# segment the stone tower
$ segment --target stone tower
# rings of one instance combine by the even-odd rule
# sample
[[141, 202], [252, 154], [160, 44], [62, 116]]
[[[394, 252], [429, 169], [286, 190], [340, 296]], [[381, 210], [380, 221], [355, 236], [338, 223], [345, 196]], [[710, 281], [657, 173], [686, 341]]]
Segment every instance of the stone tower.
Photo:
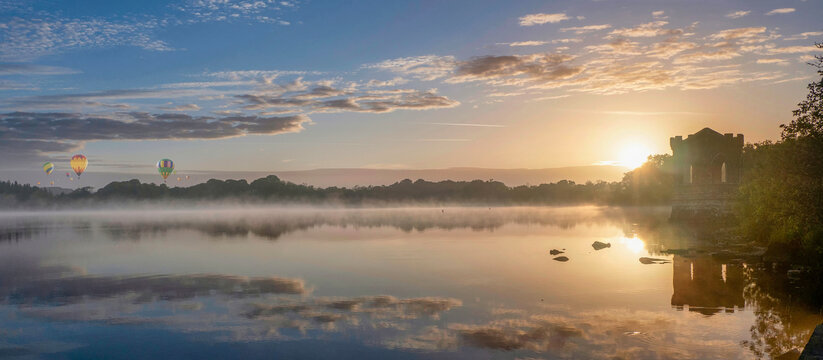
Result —
[[734, 197], [741, 178], [741, 161], [744, 138], [742, 134], [721, 134], [709, 128], [705, 128], [685, 139], [681, 136], [669, 138], [673, 154], [672, 160], [676, 178], [676, 183], [672, 206], [671, 220], [681, 221], [698, 222], [728, 217], [731, 213]]

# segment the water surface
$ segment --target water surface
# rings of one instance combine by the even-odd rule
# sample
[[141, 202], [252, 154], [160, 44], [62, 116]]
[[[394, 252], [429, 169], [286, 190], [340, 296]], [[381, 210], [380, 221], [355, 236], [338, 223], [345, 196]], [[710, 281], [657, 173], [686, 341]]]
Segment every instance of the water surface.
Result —
[[[803, 344], [822, 317], [787, 299], [785, 292], [754, 266], [735, 261], [724, 263], [708, 255], [672, 256], [662, 250], [687, 247], [690, 240], [676, 235], [665, 226], [668, 209], [628, 209], [589, 207], [543, 208], [437, 208], [381, 209], [251, 208], [216, 208], [191, 211], [125, 211], [9, 213], [0, 214], [0, 358], [301, 358], [584, 359], [741, 359], [768, 358]], [[569, 261], [553, 261], [552, 249], [562, 250]], [[596, 240], [611, 245], [599, 251], [591, 246]]]

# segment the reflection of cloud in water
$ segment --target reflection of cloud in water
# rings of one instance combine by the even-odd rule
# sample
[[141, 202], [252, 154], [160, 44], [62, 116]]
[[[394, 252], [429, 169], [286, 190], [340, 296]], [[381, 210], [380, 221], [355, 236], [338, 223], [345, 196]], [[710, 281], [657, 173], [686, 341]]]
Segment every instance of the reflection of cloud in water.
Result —
[[127, 295], [136, 303], [160, 300], [176, 300], [189, 299], [199, 296], [220, 294], [237, 297], [270, 294], [305, 294], [307, 291], [302, 280], [272, 277], [245, 277], [210, 274], [175, 275], [119, 276], [92, 276], [80, 274], [76, 269], [60, 266], [38, 266], [30, 259], [5, 259], [0, 265], [0, 303], [58, 305], [82, 302], [89, 298], [106, 298]]
[[714, 340], [729, 329], [723, 324], [712, 325], [689, 323], [689, 319], [663, 312], [663, 313], [614, 309], [573, 314], [563, 314], [520, 316], [498, 319], [482, 325], [450, 324], [449, 328], [458, 334], [460, 344], [490, 349], [514, 351], [525, 356], [540, 356], [589, 359], [729, 359], [739, 357], [741, 349], [734, 340]]

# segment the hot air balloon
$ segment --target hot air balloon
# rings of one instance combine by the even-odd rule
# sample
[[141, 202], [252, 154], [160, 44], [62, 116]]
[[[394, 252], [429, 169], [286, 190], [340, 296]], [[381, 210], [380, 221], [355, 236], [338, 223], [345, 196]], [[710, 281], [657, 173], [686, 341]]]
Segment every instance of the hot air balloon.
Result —
[[50, 175], [53, 171], [54, 170], [54, 166], [53, 163], [49, 162], [45, 162], [43, 166], [43, 170], [44, 170], [46, 174]]
[[76, 173], [78, 177], [84, 172], [88, 164], [88, 160], [85, 156], [81, 154], [77, 154], [72, 157], [70, 163], [72, 170]]
[[160, 159], [162, 160], [158, 161], [157, 166], [158, 171], [163, 178], [165, 183], [167, 178], [174, 170], [174, 164], [172, 160], [168, 159]]
[[54, 181], [50, 181], [50, 185], [54, 185]]

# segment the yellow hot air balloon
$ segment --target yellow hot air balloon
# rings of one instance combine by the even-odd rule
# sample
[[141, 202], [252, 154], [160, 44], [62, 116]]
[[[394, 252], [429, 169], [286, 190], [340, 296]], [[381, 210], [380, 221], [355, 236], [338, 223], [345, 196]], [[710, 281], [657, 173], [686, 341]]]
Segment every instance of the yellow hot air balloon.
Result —
[[53, 172], [54, 168], [54, 167], [53, 163], [49, 162], [45, 162], [43, 166], [43, 169], [46, 174], [49, 175]]
[[78, 177], [84, 172], [88, 165], [88, 161], [85, 156], [81, 154], [77, 154], [72, 157], [70, 163], [71, 167]]

